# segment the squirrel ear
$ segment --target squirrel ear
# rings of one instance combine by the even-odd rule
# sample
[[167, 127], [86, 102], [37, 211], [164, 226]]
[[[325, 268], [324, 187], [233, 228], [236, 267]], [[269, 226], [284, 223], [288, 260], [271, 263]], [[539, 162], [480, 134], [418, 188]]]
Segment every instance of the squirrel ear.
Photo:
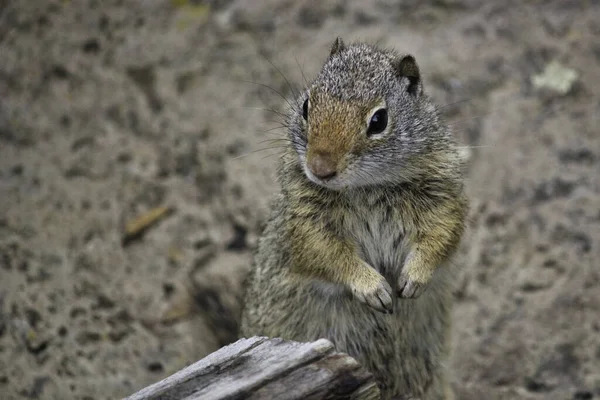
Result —
[[419, 69], [415, 59], [412, 55], [406, 55], [399, 58], [393, 62], [393, 65], [398, 77], [403, 78], [407, 78], [409, 82], [407, 89], [408, 92], [413, 95], [420, 95], [423, 89]]
[[330, 53], [330, 57], [340, 52], [346, 48], [346, 46], [341, 37], [337, 37], [334, 42], [331, 48]]

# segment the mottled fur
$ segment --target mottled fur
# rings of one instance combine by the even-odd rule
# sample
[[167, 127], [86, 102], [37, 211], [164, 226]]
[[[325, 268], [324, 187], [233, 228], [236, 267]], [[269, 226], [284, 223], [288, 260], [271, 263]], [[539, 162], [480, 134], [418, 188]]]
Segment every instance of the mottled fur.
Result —
[[[447, 382], [443, 363], [447, 356], [453, 281], [458, 272], [448, 262], [462, 237], [468, 204], [463, 189], [459, 154], [448, 130], [441, 122], [434, 106], [423, 92], [418, 68], [413, 58], [365, 44], [347, 45], [337, 39], [321, 72], [297, 101], [301, 106], [308, 97], [308, 119], [304, 120], [302, 107], [291, 109], [289, 115], [290, 144], [283, 157], [279, 171], [280, 193], [276, 196], [267, 226], [260, 241], [252, 272], [247, 284], [246, 300], [241, 328], [244, 336], [262, 335], [304, 341], [328, 338], [342, 351], [352, 355], [376, 375], [385, 398], [449, 399], [452, 395]], [[376, 135], [366, 135], [372, 113], [383, 106], [389, 114], [388, 128]], [[336, 170], [336, 175], [323, 181], [310, 171], [314, 157], [320, 157]]]

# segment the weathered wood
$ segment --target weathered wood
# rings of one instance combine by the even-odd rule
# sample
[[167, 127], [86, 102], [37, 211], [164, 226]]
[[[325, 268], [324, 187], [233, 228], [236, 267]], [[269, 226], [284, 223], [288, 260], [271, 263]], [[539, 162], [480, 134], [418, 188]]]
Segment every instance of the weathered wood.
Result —
[[299, 400], [336, 399], [375, 400], [380, 398], [379, 390], [372, 376], [361, 365], [348, 355], [336, 352], [332, 343], [324, 339], [309, 343], [302, 343], [262, 337], [253, 337], [248, 339], [242, 339], [213, 353], [163, 380], [151, 385], [128, 397], [124, 400], [184, 400], [201, 399], [205, 400], [244, 399], [261, 400], [265, 399]]

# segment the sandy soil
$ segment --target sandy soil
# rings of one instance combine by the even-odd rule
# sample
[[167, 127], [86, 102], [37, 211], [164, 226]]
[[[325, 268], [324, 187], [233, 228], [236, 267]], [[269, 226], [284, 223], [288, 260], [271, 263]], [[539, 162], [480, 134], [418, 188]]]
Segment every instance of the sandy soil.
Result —
[[[415, 54], [425, 78], [426, 90], [442, 105], [459, 139], [470, 148], [469, 191], [473, 203], [472, 218], [458, 261], [465, 265], [455, 311], [453, 372], [459, 399], [600, 399], [600, 1], [498, 1], [468, 0], [345, 1], [240, 0], [16, 1], [0, 2], [0, 393], [2, 398], [76, 399], [112, 399], [122, 397], [175, 371], [235, 339], [241, 287], [274, 184], [273, 175], [278, 151], [261, 142], [282, 133], [267, 108], [280, 109], [292, 93], [283, 75], [298, 88], [319, 69], [335, 36], [373, 41]], [[566, 94], [532, 85], [532, 79], [554, 60], [577, 73], [578, 78]], [[174, 210], [138, 239], [122, 243], [125, 222], [160, 205]]]

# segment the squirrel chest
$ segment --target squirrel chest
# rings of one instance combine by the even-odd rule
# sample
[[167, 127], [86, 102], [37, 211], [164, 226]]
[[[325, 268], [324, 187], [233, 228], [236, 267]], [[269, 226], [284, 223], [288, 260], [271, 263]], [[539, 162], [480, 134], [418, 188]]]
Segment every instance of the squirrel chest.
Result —
[[355, 196], [343, 209], [339, 214], [338, 222], [343, 236], [353, 239], [360, 257], [388, 278], [395, 278], [400, 271], [409, 250], [403, 221], [397, 205], [388, 197], [368, 196]]

